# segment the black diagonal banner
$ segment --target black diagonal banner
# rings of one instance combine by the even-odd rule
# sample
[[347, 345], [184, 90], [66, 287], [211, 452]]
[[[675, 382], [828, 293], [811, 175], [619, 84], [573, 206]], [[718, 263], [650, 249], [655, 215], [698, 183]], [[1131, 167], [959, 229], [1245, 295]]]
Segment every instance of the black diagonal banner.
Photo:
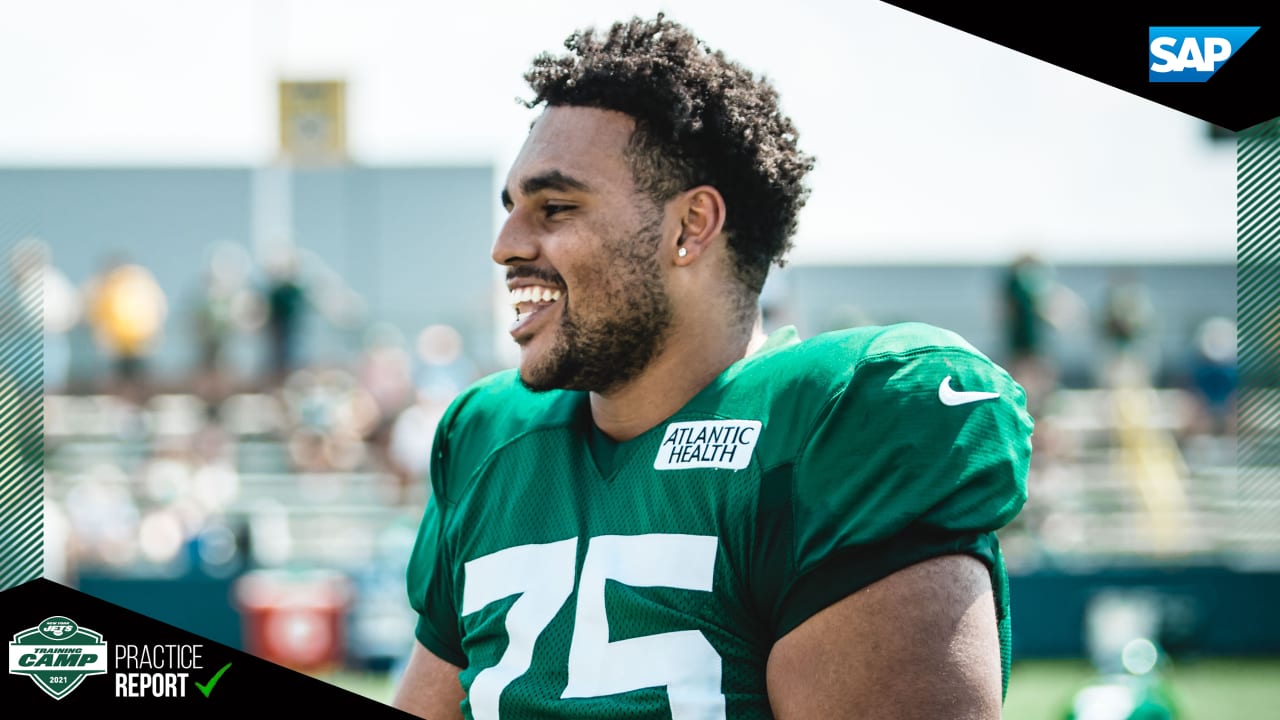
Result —
[[102, 711], [128, 718], [248, 718], [299, 712], [315, 717], [408, 718], [412, 716], [332, 684], [150, 618], [46, 579], [36, 579], [0, 593], [4, 610], [1, 631], [7, 645], [8, 668], [0, 692], [6, 709], [36, 711], [43, 717], [69, 717]]
[[1280, 117], [1280, 94], [1277, 90], [1280, 60], [1280, 3], [1237, 0], [1193, 3], [1177, 0], [1118, 2], [1085, 1], [1053, 5], [1019, 2], [944, 2], [925, 0], [884, 0], [892, 5], [1235, 132]]

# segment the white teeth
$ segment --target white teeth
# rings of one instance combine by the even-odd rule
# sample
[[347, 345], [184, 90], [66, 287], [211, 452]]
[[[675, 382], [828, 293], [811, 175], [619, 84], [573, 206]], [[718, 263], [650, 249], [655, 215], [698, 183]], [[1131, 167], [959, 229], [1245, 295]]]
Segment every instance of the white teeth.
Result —
[[509, 292], [509, 302], [513, 305], [530, 302], [553, 302], [559, 300], [562, 295], [561, 291], [556, 289], [538, 286], [527, 286], [514, 289]]

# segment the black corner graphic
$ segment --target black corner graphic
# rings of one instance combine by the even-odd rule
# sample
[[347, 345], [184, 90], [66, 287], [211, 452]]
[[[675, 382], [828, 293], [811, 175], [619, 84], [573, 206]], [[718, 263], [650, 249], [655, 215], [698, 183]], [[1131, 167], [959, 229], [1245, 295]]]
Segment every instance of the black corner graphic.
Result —
[[[999, 2], [978, 3], [932, 2], [925, 0], [885, 0], [886, 3], [1199, 119], [1236, 133], [1280, 117], [1280, 93], [1276, 93], [1276, 76], [1280, 69], [1280, 4], [1245, 2], [1188, 3], [1181, 0], [1071, 3], [1060, 8], [1032, 14], [1025, 3]], [[1256, 28], [1246, 41], [1235, 46], [1226, 60], [1214, 62], [1214, 51], [1223, 47], [1203, 43], [1212, 28]], [[1186, 72], [1153, 73], [1152, 64], [1160, 65], [1163, 72], [1184, 67], [1169, 68], [1162, 57], [1152, 57], [1150, 28], [1187, 28], [1187, 33], [1173, 33], [1173, 43], [1161, 43], [1160, 54], [1170, 53], [1186, 63]]]
[[118, 710], [130, 718], [231, 718], [268, 716], [283, 707], [292, 712], [315, 713], [315, 717], [412, 718], [408, 714], [329, 683], [156, 620], [46, 579], [37, 579], [0, 593], [9, 666], [0, 693], [6, 707], [41, 712], [42, 716], [61, 717], [79, 713]]

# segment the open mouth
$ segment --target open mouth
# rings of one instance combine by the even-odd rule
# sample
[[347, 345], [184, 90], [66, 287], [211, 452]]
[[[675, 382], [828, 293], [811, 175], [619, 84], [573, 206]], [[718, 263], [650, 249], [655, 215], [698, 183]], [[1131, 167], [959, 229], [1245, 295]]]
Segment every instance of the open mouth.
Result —
[[513, 334], [519, 331], [528, 331], [536, 318], [544, 315], [548, 309], [554, 306], [561, 300], [563, 293], [561, 289], [549, 286], [539, 285], [529, 285], [512, 289], [509, 293], [509, 300], [515, 311], [516, 317], [514, 322], [510, 329]]

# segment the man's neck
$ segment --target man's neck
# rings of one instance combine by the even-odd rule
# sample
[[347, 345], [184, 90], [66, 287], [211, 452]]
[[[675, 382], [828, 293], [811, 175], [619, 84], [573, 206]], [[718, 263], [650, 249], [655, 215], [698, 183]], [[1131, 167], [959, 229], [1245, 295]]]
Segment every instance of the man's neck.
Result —
[[660, 353], [639, 376], [622, 387], [605, 394], [591, 392], [590, 399], [593, 419], [598, 428], [613, 440], [624, 441], [637, 437], [676, 412], [732, 364], [758, 350], [767, 339], [761, 320], [759, 316], [750, 328], [728, 327], [687, 329], [673, 333]]

